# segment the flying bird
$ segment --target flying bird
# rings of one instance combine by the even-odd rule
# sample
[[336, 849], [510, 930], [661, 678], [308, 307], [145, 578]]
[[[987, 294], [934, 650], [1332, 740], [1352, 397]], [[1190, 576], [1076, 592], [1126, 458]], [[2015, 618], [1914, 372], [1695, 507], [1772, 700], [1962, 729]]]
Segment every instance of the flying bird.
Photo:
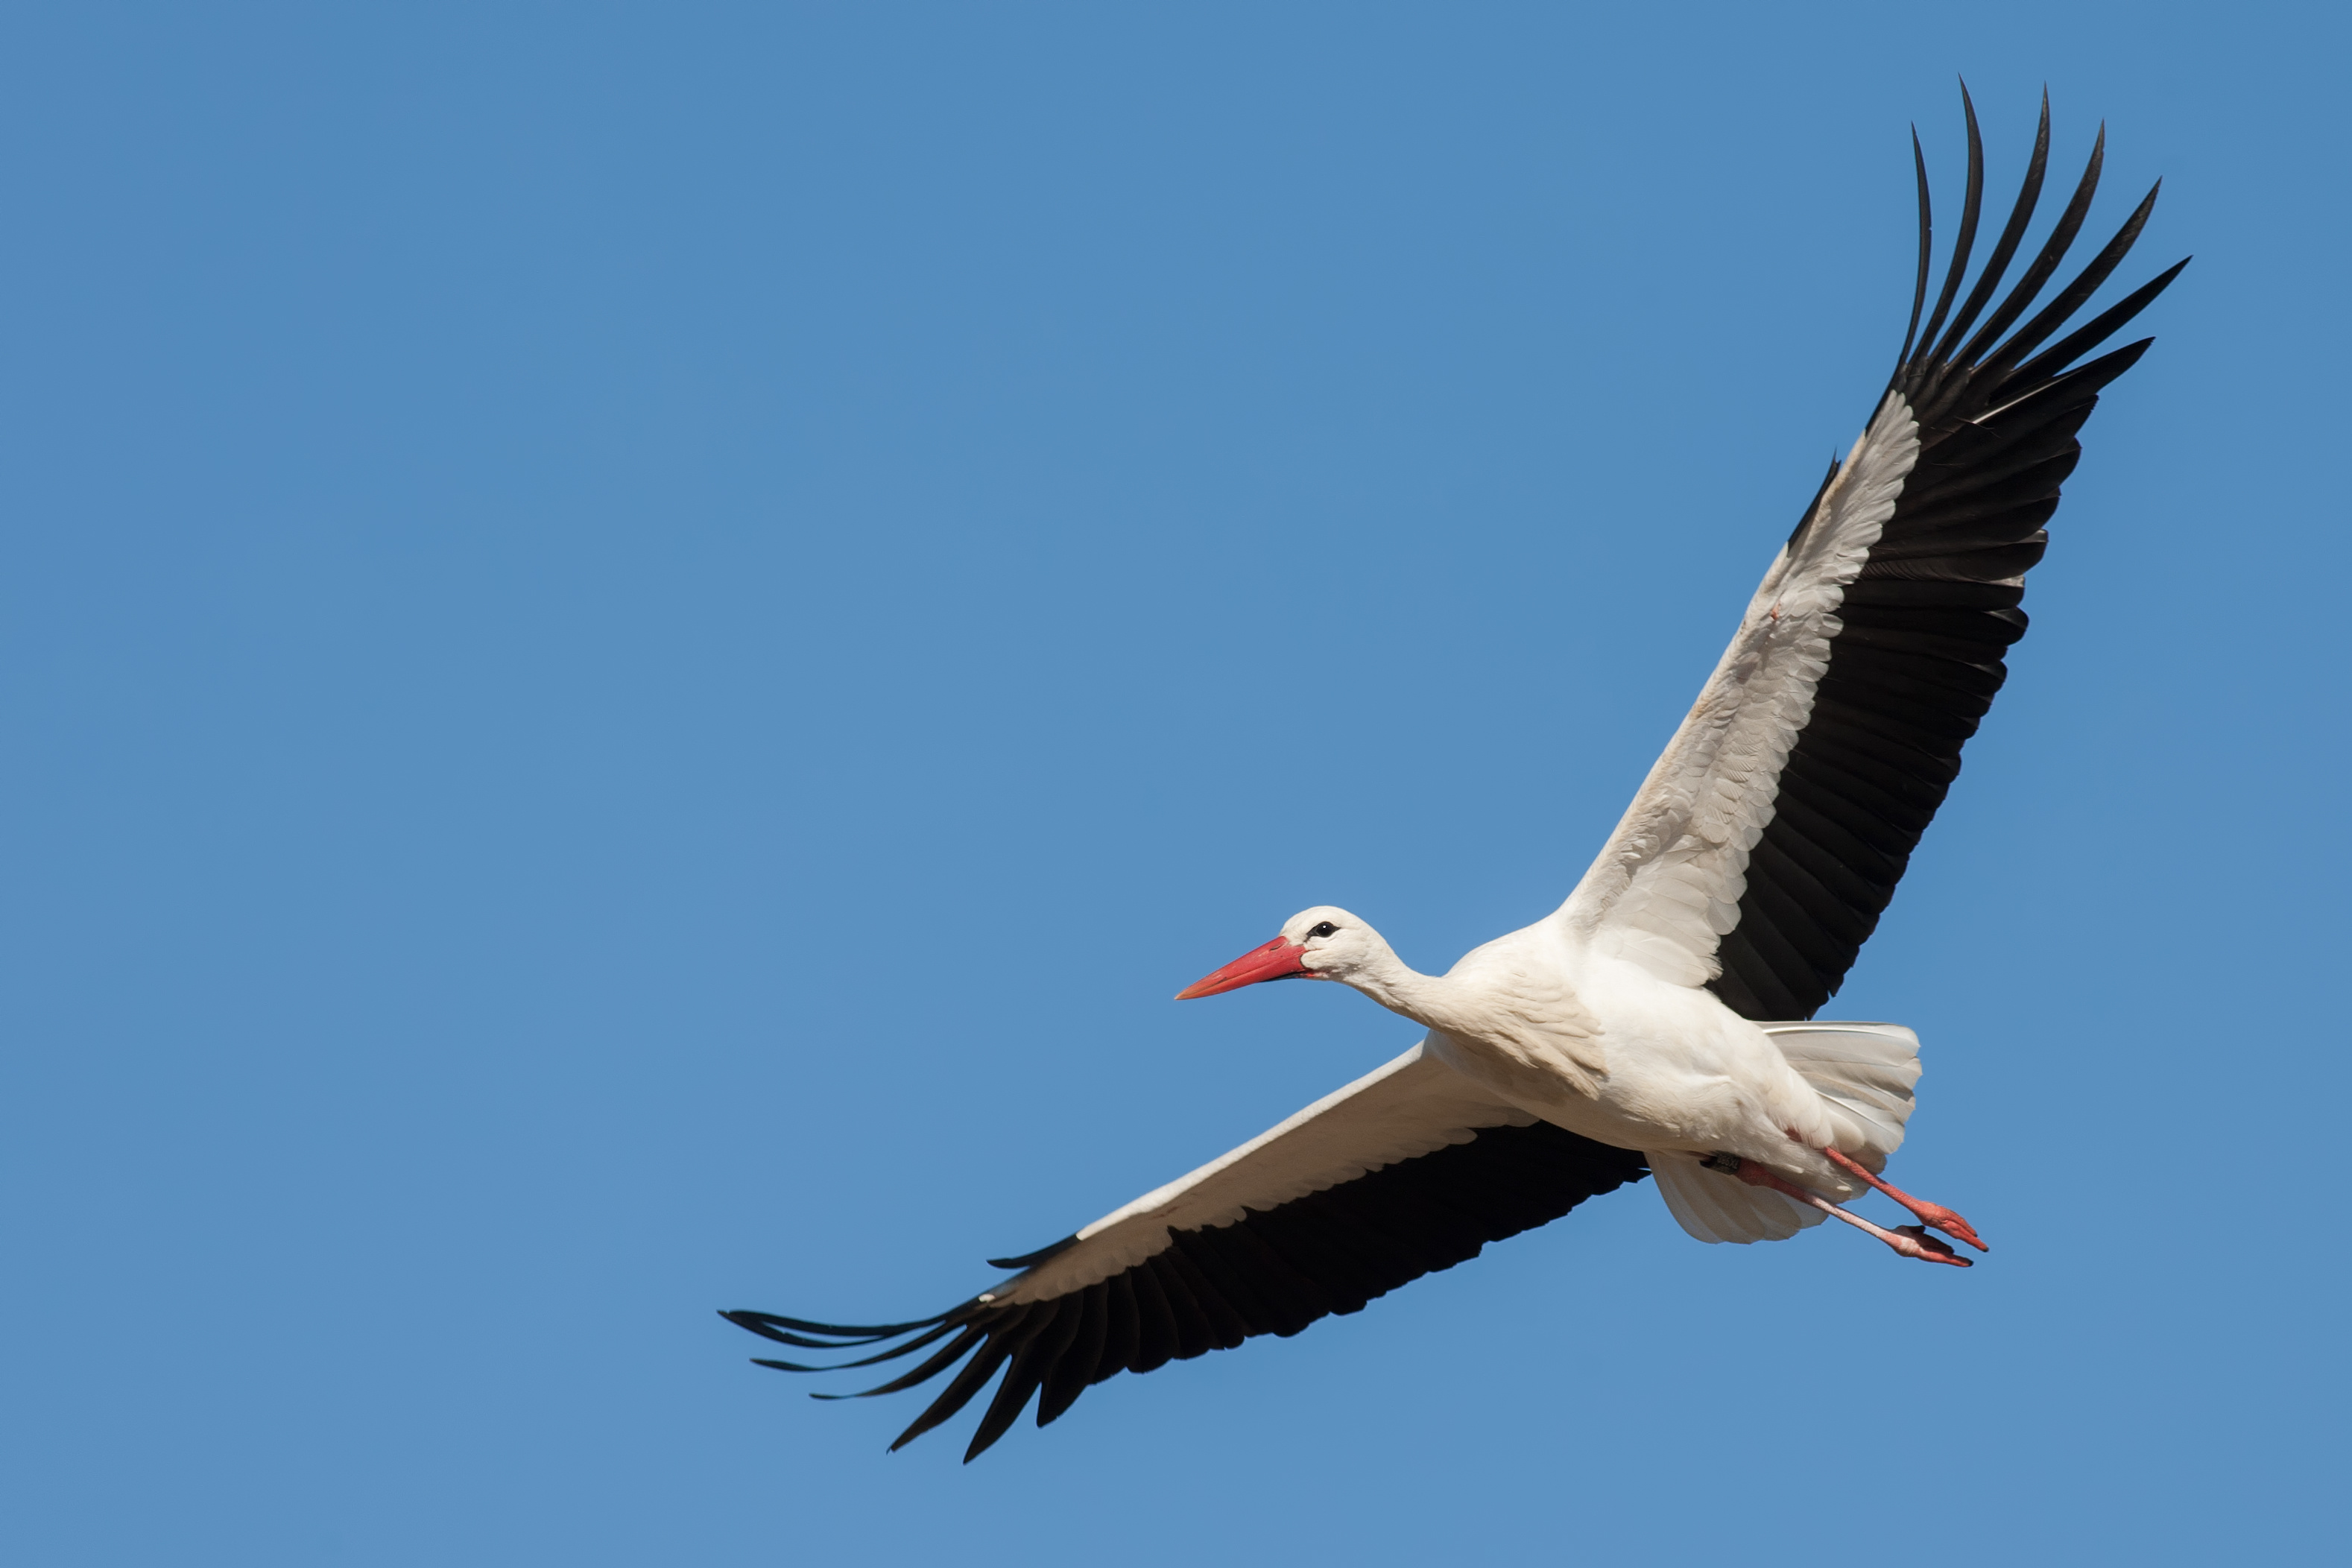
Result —
[[[1707, 1243], [1779, 1240], [1834, 1216], [1913, 1260], [1965, 1268], [1987, 1244], [1958, 1212], [1892, 1187], [1881, 1174], [1902, 1142], [1920, 1068], [1915, 1034], [1895, 1024], [1815, 1021], [1875, 926], [2005, 675], [2004, 652], [2027, 628], [2020, 603], [2099, 393], [2141, 358], [2150, 338], [2087, 359], [2173, 281], [2185, 258], [2070, 331], [2072, 320], [2129, 253], [2153, 210], [2155, 188], [2078, 275], [2040, 303], [2086, 218], [2104, 163], [2104, 126], [2071, 198], [2014, 284], [2001, 290], [2041, 197], [2051, 138], [2047, 94], [2021, 194], [1964, 297], [1984, 181], [1979, 123], [1963, 87], [1969, 166], [1958, 236], [1932, 307], [1929, 182], [1915, 130], [1920, 249], [1910, 321], [1887, 389], [1775, 557], [1720, 662], [1591, 868], [1555, 913], [1473, 951], [1442, 976], [1415, 973], [1361, 917], [1330, 906], [1298, 912], [1269, 941], [1180, 993], [1187, 1000], [1285, 978], [1339, 982], [1427, 1029], [1420, 1045], [1231, 1152], [1035, 1253], [988, 1261], [1012, 1277], [937, 1316], [893, 1324], [845, 1326], [742, 1310], [723, 1315], [772, 1342], [856, 1354], [828, 1368], [765, 1358], [759, 1364], [797, 1373], [923, 1358], [856, 1398], [950, 1379], [892, 1448], [952, 1417], [1002, 1373], [965, 1458], [996, 1443], [1035, 1395], [1037, 1425], [1054, 1422], [1092, 1384], [1269, 1333], [1287, 1336], [1648, 1175], [1685, 1232]], [[1911, 1211], [1916, 1224], [1884, 1229], [1843, 1206], [1869, 1186]]]

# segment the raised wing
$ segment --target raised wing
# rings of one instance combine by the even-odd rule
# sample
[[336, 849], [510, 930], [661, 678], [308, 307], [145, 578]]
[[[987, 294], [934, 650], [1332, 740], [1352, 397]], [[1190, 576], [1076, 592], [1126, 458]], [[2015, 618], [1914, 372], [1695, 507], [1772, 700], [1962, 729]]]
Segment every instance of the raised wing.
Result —
[[2047, 98], [2027, 176], [2009, 220], [1965, 300], [1953, 311], [1977, 232], [1982, 184], [1981, 139], [1964, 89], [1969, 146], [1968, 190], [1952, 259], [1923, 330], [1932, 224], [1925, 164], [1916, 138], [1921, 250], [1912, 320], [1894, 377], [1865, 432], [1830, 476], [1765, 578], [1724, 658], [1601, 855], [1556, 918], [1594, 949], [1633, 959], [1666, 980], [1713, 988], [1735, 1011], [1755, 1019], [1809, 1019], [1838, 989], [1958, 771], [1960, 752], [2005, 679], [2004, 650], [2023, 635], [2022, 578], [2046, 548], [2045, 525], [2081, 453], [2076, 435], [2104, 388], [2137, 361], [2152, 339], [2077, 363], [2140, 311], [2188, 263], [2180, 262], [2044, 350], [2133, 247], [2157, 199], [2153, 188], [2096, 258], [2013, 333], [2076, 237], [2099, 180], [2105, 129], [2072, 199], [2013, 289], [1991, 304], [2039, 201], [2050, 142]]
[[722, 1314], [740, 1326], [784, 1345], [824, 1350], [884, 1348], [830, 1368], [763, 1358], [758, 1364], [794, 1373], [883, 1363], [947, 1342], [908, 1373], [850, 1398], [896, 1393], [959, 1369], [929, 1407], [891, 1445], [896, 1449], [957, 1414], [1003, 1368], [1004, 1374], [966, 1451], [967, 1463], [1003, 1436], [1035, 1393], [1039, 1426], [1057, 1419], [1087, 1387], [1124, 1371], [1142, 1373], [1265, 1333], [1290, 1336], [1328, 1313], [1349, 1313], [1412, 1279], [1476, 1256], [1485, 1245], [1558, 1218], [1582, 1201], [1648, 1173], [1641, 1156], [1569, 1133], [1499, 1102], [1418, 1047], [1219, 1159], [1098, 1220], [1067, 1239], [1026, 1257], [990, 1261], [1018, 1275], [936, 1317], [892, 1325], [832, 1325], [749, 1310]]

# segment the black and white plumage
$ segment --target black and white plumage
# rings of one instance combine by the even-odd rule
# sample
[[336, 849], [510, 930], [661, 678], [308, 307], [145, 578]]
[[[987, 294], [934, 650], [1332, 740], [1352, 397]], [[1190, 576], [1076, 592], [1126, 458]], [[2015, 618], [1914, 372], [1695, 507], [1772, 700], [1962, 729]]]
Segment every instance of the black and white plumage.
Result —
[[[1640, 1154], [1595, 1142], [1479, 1096], [1444, 1093], [1453, 1076], [1415, 1048], [1214, 1163], [1034, 1255], [989, 1262], [1025, 1271], [1018, 1280], [933, 1318], [898, 1325], [846, 1328], [744, 1310], [724, 1314], [749, 1330], [793, 1347], [835, 1349], [911, 1336], [871, 1359], [899, 1356], [945, 1342], [930, 1357], [867, 1394], [889, 1394], [924, 1383], [961, 1360], [962, 1370], [892, 1446], [899, 1447], [955, 1414], [1007, 1362], [1012, 1365], [970, 1444], [968, 1459], [995, 1442], [1036, 1392], [1041, 1426], [1062, 1415], [1086, 1387], [1123, 1371], [1142, 1373], [1265, 1332], [1289, 1336], [1331, 1312], [1348, 1313], [1413, 1279], [1476, 1256], [1484, 1245], [1552, 1221], [1583, 1201], [1646, 1173]], [[782, 1371], [821, 1370], [778, 1360], [761, 1361]]]
[[1969, 187], [1953, 260], [1924, 328], [1918, 317], [1928, 278], [1929, 207], [1925, 163], [1915, 139], [1921, 228], [1920, 265], [1911, 327], [1889, 394], [1917, 421], [1919, 451], [1882, 532], [1842, 595], [1827, 669], [1781, 772], [1769, 821], [1748, 858], [1738, 920], [1717, 950], [1722, 973], [1709, 984], [1734, 1009], [1748, 1018], [1809, 1017], [1834, 994], [1892, 896], [1912, 851], [1958, 772], [1959, 753], [2005, 679], [2004, 650], [2025, 634], [2022, 575], [2042, 558], [2062, 485], [2081, 457], [2077, 434], [2105, 388], [2139, 360], [2152, 338], [2081, 363], [2160, 293], [2188, 263], [2178, 262], [2056, 342], [2049, 343], [2132, 249], [2157, 201], [2153, 187], [2095, 258], [2011, 334], [2078, 235], [2101, 174], [2105, 129], [2056, 226], [2011, 290], [1987, 313], [2037, 205], [2049, 152], [2046, 100], [2027, 174], [2013, 209], [1969, 297], [1951, 310], [1977, 232], [1983, 159], [1973, 108], [1968, 107]]
[[[796, 1373], [919, 1360], [867, 1395], [949, 1380], [893, 1447], [950, 1419], [1000, 1375], [965, 1457], [995, 1443], [1035, 1396], [1039, 1426], [1058, 1418], [1088, 1385], [1342, 1312], [1651, 1173], [1680, 1224], [1703, 1241], [1778, 1240], [1832, 1213], [1928, 1261], [1961, 1261], [1918, 1226], [1885, 1233], [1836, 1208], [1900, 1146], [1918, 1070], [1916, 1037], [1895, 1025], [1813, 1023], [1872, 931], [2005, 675], [2004, 650], [2025, 632], [2021, 596], [2097, 395], [2146, 353], [2147, 338], [2087, 360], [2180, 272], [2179, 262], [2070, 331], [2072, 320], [2132, 249], [2157, 198], [2153, 189], [2094, 260], [2045, 300], [2042, 296], [2082, 228], [2100, 176], [2105, 130], [2061, 217], [2006, 288], [2041, 195], [2050, 144], [2047, 99], [2021, 193], [1971, 284], [1984, 168], [1977, 121], [1964, 92], [1969, 153], [1966, 198], [1952, 256], [1931, 308], [1929, 185], [1916, 141], [1920, 261], [1911, 318], [1895, 373], [1861, 438], [1827, 478], [1754, 596], [1723, 659], [1595, 863], [1558, 912], [1471, 952], [1444, 976], [1416, 974], [1360, 919], [1336, 908], [1304, 910], [1276, 939], [1183, 994], [1200, 996], [1276, 977], [1337, 979], [1429, 1027], [1423, 1044], [1230, 1153], [1037, 1253], [992, 1262], [1013, 1277], [936, 1317], [891, 1325], [840, 1326], [748, 1310], [726, 1317], [792, 1348], [864, 1352], [827, 1369], [772, 1358], [760, 1364]], [[1981, 1247], [1965, 1220], [1896, 1193], [1929, 1226]]]

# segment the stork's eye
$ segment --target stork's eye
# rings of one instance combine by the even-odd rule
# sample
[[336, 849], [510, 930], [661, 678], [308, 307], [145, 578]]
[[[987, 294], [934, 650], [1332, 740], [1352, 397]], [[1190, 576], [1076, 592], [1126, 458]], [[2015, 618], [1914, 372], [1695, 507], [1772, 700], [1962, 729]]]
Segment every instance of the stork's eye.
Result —
[[1328, 921], [1318, 923], [1308, 933], [1310, 937], [1328, 937], [1334, 935], [1338, 928]]

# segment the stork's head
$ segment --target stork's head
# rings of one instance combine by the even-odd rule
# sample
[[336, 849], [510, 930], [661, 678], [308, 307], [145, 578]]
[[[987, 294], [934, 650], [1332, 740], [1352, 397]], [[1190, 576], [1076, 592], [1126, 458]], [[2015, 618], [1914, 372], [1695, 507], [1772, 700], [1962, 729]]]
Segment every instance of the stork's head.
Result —
[[1362, 920], [1338, 907], [1317, 906], [1291, 917], [1276, 938], [1220, 968], [1177, 994], [1179, 1000], [1208, 996], [1259, 982], [1292, 978], [1349, 980], [1389, 952], [1387, 945]]

